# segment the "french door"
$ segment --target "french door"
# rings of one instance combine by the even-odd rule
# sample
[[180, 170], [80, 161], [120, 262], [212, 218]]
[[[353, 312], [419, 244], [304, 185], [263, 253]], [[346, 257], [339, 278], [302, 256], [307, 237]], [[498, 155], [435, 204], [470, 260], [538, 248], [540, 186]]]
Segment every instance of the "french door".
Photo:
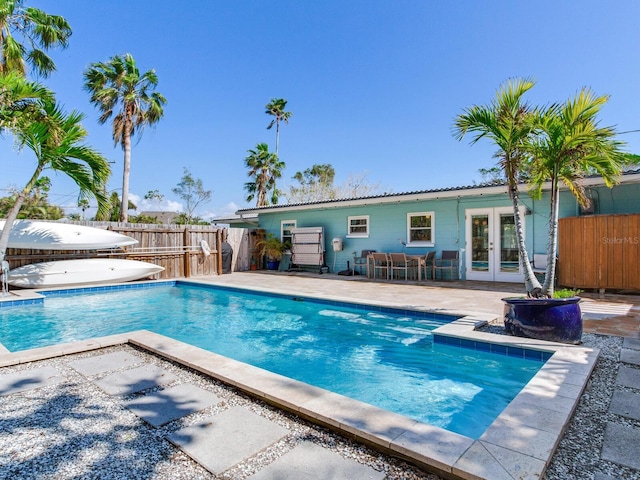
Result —
[[471, 280], [497, 281], [504, 282], [522, 282], [524, 278], [520, 270], [514, 215], [512, 207], [500, 207], [502, 208], [467, 209], [465, 214], [466, 220], [466, 279]]

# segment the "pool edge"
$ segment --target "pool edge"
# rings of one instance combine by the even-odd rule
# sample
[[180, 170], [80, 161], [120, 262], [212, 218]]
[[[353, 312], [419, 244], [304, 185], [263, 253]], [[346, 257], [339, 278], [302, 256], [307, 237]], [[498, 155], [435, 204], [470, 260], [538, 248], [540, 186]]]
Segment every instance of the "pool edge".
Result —
[[547, 467], [576, 409], [600, 354], [600, 350], [579, 345], [568, 345], [526, 338], [495, 334], [474, 330], [486, 320], [483, 314], [464, 317], [434, 330], [434, 334], [471, 342], [489, 343], [536, 351], [550, 356], [543, 366], [486, 430], [480, 438], [453, 465], [453, 474], [463, 479], [542, 478]]
[[550, 352], [552, 356], [517, 396], [477, 440], [395, 414], [353, 399], [246, 364], [162, 335], [143, 330], [89, 340], [10, 353], [0, 353], [0, 367], [25, 363], [122, 344], [130, 344], [151, 352], [226, 383], [268, 403], [335, 430], [348, 437], [405, 459], [431, 472], [452, 478], [473, 479], [522, 478], [541, 478], [572, 416], [597, 360], [599, 350], [576, 346], [570, 346], [474, 331], [478, 318], [464, 318], [441, 327], [439, 333], [477, 341], [497, 341]]

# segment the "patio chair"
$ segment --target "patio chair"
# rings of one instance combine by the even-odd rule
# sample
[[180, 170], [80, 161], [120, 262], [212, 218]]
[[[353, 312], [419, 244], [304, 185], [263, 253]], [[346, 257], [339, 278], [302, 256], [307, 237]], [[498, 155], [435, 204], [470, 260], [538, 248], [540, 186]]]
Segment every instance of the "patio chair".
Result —
[[368, 258], [370, 254], [376, 252], [376, 250], [362, 250], [360, 257], [356, 256], [354, 251], [353, 264], [353, 272], [357, 271], [361, 274], [363, 273], [362, 269], [367, 269]]
[[440, 279], [445, 280], [445, 272], [449, 272], [449, 280], [454, 280], [454, 274], [456, 280], [458, 276], [458, 250], [455, 251], [442, 251], [440, 260], [435, 258], [433, 268], [434, 280], [438, 278], [438, 271], [440, 274]]
[[396, 278], [396, 273], [404, 272], [404, 279], [408, 281], [408, 270], [409, 266], [407, 258], [405, 253], [389, 253], [390, 267], [390, 278], [392, 279]]
[[432, 251], [433, 252], [427, 252], [424, 258], [421, 260], [419, 268], [423, 269], [422, 275], [426, 279], [435, 279], [434, 270], [434, 263], [436, 252]]
[[372, 264], [372, 276], [374, 279], [378, 278], [378, 271], [380, 274], [380, 278], [389, 279], [389, 259], [386, 253], [373, 252], [370, 256]]

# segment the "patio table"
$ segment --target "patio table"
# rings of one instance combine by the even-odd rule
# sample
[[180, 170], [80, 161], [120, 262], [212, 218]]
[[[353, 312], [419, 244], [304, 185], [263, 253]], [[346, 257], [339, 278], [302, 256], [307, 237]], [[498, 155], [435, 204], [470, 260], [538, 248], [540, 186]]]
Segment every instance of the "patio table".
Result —
[[[405, 254], [408, 264], [409, 268], [417, 268], [417, 277], [418, 281], [421, 281], [421, 273], [422, 269], [421, 266], [421, 261], [424, 260], [424, 255], [413, 255]], [[374, 272], [374, 267], [375, 267], [373, 255], [369, 254], [367, 257], [367, 278], [371, 278], [371, 272]], [[387, 278], [389, 279], [390, 270], [388, 268]]]
[[424, 255], [411, 255], [407, 254], [406, 257], [410, 268], [417, 268], [417, 280], [421, 282], [421, 274], [422, 272], [421, 263], [424, 259]]

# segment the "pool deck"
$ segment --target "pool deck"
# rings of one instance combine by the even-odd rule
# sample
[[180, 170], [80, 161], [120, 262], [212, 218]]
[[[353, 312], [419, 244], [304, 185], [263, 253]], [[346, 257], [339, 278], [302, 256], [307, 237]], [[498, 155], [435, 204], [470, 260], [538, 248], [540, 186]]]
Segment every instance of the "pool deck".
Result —
[[[244, 364], [154, 333], [144, 331], [14, 353], [0, 353], [0, 367], [9, 367], [124, 344], [130, 344], [229, 384], [257, 398], [376, 448], [384, 453], [400, 457], [426, 470], [448, 478], [485, 479], [541, 478], [567, 426], [590, 377], [599, 353], [596, 349], [558, 344], [475, 331], [475, 327], [485, 322], [500, 322], [503, 306], [501, 298], [519, 293], [519, 285], [461, 282], [415, 285], [398, 282], [372, 282], [356, 277], [257, 272], [246, 272], [194, 280], [198, 282], [259, 290], [267, 292], [455, 314], [462, 318], [435, 330], [435, 334], [454, 342], [499, 344], [500, 348], [529, 349], [551, 353], [552, 357], [478, 440], [473, 439], [403, 417], [339, 395]], [[638, 310], [637, 296], [587, 297], [582, 304], [585, 320], [585, 330], [608, 335], [621, 333], [630, 339], [628, 355], [637, 356], [638, 322], [635, 315]], [[195, 445], [182, 445], [183, 450], [214, 473]], [[24, 298], [31, 296], [27, 290], [19, 293]], [[271, 478], [266, 468], [263, 478]], [[0, 387], [3, 373], [0, 369]]]

